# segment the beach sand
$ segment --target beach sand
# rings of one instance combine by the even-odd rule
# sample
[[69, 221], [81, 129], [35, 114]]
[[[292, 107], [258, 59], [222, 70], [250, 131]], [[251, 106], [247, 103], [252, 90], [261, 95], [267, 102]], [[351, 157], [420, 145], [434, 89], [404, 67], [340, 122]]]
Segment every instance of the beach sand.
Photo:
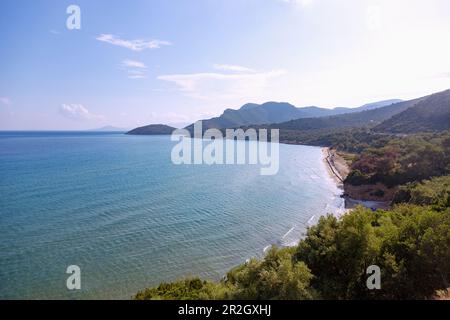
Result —
[[343, 182], [350, 172], [350, 168], [346, 162], [336, 151], [326, 147], [322, 148], [324, 156], [323, 158], [327, 168], [331, 176], [338, 184], [343, 185]]
[[327, 169], [330, 175], [333, 179], [344, 191], [345, 205], [346, 209], [352, 209], [359, 205], [369, 208], [373, 210], [380, 209], [389, 209], [391, 203], [387, 201], [380, 201], [357, 199], [351, 198], [345, 195], [345, 189], [344, 182], [346, 178], [350, 172], [350, 168], [344, 158], [338, 154], [335, 150], [326, 147], [322, 148], [323, 154], [323, 159]]

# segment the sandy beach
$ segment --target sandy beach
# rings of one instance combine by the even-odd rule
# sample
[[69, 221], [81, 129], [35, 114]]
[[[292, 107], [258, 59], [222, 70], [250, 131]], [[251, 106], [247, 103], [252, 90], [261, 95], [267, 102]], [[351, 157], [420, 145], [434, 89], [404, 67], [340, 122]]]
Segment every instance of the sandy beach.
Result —
[[324, 156], [324, 161], [329, 172], [331, 177], [339, 184], [342, 185], [345, 179], [348, 175], [350, 171], [349, 167], [345, 160], [334, 150], [327, 147], [322, 148]]
[[330, 175], [337, 184], [344, 190], [345, 206], [348, 210], [354, 208], [359, 205], [369, 208], [373, 210], [380, 209], [389, 209], [390, 205], [389, 201], [381, 201], [361, 199], [356, 199], [345, 195], [347, 192], [346, 187], [348, 188], [350, 186], [344, 186], [344, 182], [346, 178], [350, 172], [350, 168], [345, 159], [334, 150], [327, 147], [323, 147], [322, 150], [324, 156], [323, 159], [327, 169]]

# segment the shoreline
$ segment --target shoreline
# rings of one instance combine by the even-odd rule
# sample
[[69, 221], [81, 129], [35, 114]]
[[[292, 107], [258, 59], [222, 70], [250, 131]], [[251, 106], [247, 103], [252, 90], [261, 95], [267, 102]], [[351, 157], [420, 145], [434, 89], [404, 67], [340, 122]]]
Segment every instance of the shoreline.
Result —
[[350, 168], [347, 164], [344, 159], [331, 149], [327, 147], [322, 147], [323, 158], [323, 162], [325, 163], [327, 170], [331, 177], [338, 185], [338, 186], [343, 188], [345, 179], [350, 172]]
[[390, 208], [390, 202], [388, 201], [369, 200], [363, 199], [352, 198], [347, 195], [346, 194], [345, 186], [344, 182], [350, 171], [350, 167], [344, 159], [334, 150], [327, 147], [322, 147], [323, 157], [323, 161], [325, 165], [330, 176], [337, 185], [343, 191], [341, 196], [344, 200], [345, 204], [345, 208], [348, 210], [352, 209], [359, 205], [361, 205], [367, 208], [374, 210], [380, 209], [387, 210]]

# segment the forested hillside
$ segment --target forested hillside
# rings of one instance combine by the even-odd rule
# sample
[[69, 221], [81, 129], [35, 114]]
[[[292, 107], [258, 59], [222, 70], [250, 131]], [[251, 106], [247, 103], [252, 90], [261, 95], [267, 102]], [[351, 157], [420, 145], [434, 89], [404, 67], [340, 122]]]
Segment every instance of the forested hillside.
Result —
[[[329, 116], [360, 112], [360, 111], [373, 110], [395, 104], [401, 101], [397, 99], [388, 100], [371, 103], [355, 108], [333, 108], [335, 109], [322, 108], [313, 106], [298, 108], [289, 103], [277, 102], [268, 102], [260, 105], [252, 103], [245, 104], [241, 108], [236, 110], [227, 108], [221, 116], [209, 119], [202, 120], [202, 125], [204, 129], [215, 128], [221, 129], [228, 128], [234, 128], [244, 126], [251, 126], [285, 122], [296, 119], [325, 117]], [[193, 129], [193, 123], [187, 127], [188, 131]]]
[[[438, 290], [447, 290], [450, 286], [450, 134], [441, 120], [446, 120], [448, 91], [431, 96], [395, 104], [387, 107], [356, 113], [330, 117], [302, 119], [257, 128], [280, 128], [280, 142], [296, 144], [306, 144], [330, 147], [352, 155], [351, 171], [345, 182], [345, 187], [373, 186], [374, 196], [382, 196], [386, 188], [393, 191], [391, 210], [375, 210], [358, 207], [341, 217], [328, 216], [320, 218], [319, 223], [309, 229], [305, 238], [295, 247], [282, 249], [272, 248], [262, 260], [254, 259], [229, 271], [224, 279], [218, 282], [192, 278], [164, 284], [138, 292], [135, 299], [382, 299], [427, 299], [434, 298]], [[381, 271], [381, 290], [369, 290], [366, 284], [367, 266], [377, 265]], [[397, 134], [401, 131], [415, 134]]]
[[392, 105], [370, 110], [327, 117], [313, 118], [304, 118], [290, 121], [278, 124], [273, 124], [270, 128], [277, 128], [281, 130], [291, 130], [300, 131], [324, 129], [349, 128], [353, 128], [367, 126], [374, 126], [407, 109], [415, 105], [425, 98], [421, 98], [419, 99], [397, 103]]
[[377, 126], [373, 129], [378, 132], [401, 133], [414, 133], [418, 132], [450, 130], [450, 90], [449, 90], [432, 95], [418, 103], [414, 106], [396, 115]]

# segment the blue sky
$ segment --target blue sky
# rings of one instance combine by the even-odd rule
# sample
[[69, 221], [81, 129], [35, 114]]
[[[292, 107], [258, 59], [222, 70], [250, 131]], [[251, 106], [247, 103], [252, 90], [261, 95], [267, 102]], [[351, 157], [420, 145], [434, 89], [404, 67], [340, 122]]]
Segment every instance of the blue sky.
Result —
[[[323, 107], [354, 107], [368, 102], [392, 98], [412, 98], [450, 88], [450, 0], [243, 0], [152, 0], [96, 0], [46, 1], [2, 0], [0, 4], [0, 130], [86, 129], [109, 125], [128, 128], [151, 123], [181, 124], [220, 114], [226, 108], [237, 108], [246, 102], [285, 101], [301, 106], [315, 105]], [[67, 30], [66, 25], [66, 8], [73, 3], [81, 8], [81, 30]]]

